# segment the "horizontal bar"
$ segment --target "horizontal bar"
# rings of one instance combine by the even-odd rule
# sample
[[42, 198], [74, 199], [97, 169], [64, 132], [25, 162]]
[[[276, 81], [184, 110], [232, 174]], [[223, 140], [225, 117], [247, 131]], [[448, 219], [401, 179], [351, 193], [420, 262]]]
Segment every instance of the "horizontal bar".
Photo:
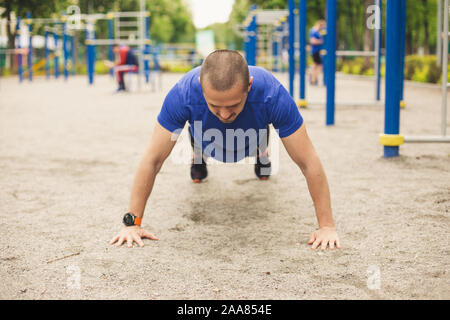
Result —
[[377, 56], [377, 52], [375, 51], [336, 51], [336, 55], [339, 56], [364, 56], [366, 57]]
[[405, 136], [405, 142], [410, 143], [450, 143], [450, 136]]
[[138, 27], [139, 25], [139, 21], [135, 20], [137, 21], [123, 21], [117, 20], [117, 24], [121, 26], [119, 27]]
[[151, 44], [151, 41], [147, 39], [143, 40], [137, 39], [132, 40], [126, 39], [88, 39], [84, 41], [86, 45], [104, 45], [125, 44], [134, 45], [147, 44]]
[[150, 15], [150, 12], [148, 11], [139, 11], [135, 12], [116, 12], [110, 13], [116, 17], [145, 17]]
[[[347, 102], [343, 101], [339, 102], [340, 101], [336, 102], [336, 106], [343, 107], [371, 107], [375, 106], [376, 107], [380, 107], [384, 105], [384, 103], [380, 101], [376, 101], [370, 102], [371, 101], [363, 102]], [[308, 101], [308, 105], [324, 105], [327, 103], [324, 101]]]
[[130, 34], [134, 34], [138, 33], [138, 30], [121, 30], [123, 31], [118, 31], [116, 34], [117, 37], [124, 36], [129, 36]]

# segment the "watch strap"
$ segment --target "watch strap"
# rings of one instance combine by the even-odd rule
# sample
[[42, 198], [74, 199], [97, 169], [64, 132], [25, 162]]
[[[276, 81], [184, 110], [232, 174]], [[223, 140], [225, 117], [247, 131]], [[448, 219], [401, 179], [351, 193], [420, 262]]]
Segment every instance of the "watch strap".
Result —
[[141, 226], [142, 220], [143, 219], [139, 217], [135, 217], [134, 221], [134, 225]]

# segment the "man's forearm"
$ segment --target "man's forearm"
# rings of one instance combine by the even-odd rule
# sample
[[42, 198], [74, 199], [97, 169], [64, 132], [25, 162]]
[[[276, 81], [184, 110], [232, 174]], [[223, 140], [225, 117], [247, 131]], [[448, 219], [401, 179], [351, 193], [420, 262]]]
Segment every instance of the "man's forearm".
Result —
[[147, 201], [151, 193], [154, 183], [156, 175], [159, 171], [163, 163], [152, 163], [147, 161], [143, 159], [140, 164], [135, 176], [131, 193], [129, 211], [142, 219], [143, 215]]
[[332, 214], [331, 205], [329, 186], [327, 180], [325, 173], [319, 160], [317, 160], [311, 165], [306, 168], [303, 172], [307, 181], [308, 186], [310, 194], [312, 198], [314, 204], [319, 225], [319, 228], [324, 227], [334, 227], [334, 222]]

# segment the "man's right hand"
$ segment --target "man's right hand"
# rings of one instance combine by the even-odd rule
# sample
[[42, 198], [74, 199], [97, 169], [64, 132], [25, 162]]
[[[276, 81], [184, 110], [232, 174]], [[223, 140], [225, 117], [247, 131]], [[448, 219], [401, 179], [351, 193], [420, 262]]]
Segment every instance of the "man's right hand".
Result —
[[144, 229], [139, 226], [129, 226], [123, 228], [116, 236], [111, 239], [110, 243], [111, 245], [117, 242], [116, 246], [119, 247], [126, 241], [128, 247], [131, 248], [133, 247], [133, 243], [136, 242], [140, 247], [144, 247], [144, 243], [141, 238], [147, 238], [153, 240], [158, 240], [158, 238]]

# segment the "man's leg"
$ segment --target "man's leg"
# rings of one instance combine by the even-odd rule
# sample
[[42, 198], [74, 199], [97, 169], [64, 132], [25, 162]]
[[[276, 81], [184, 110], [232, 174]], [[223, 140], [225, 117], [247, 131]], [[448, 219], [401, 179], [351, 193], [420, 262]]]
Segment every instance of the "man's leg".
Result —
[[207, 177], [207, 171], [206, 162], [203, 155], [201, 147], [198, 146], [195, 142], [191, 132], [190, 127], [189, 126], [188, 133], [189, 131], [191, 145], [193, 152], [193, 156], [190, 173], [191, 174], [191, 178], [195, 184], [200, 182]]
[[125, 87], [124, 74], [127, 72], [134, 72], [138, 71], [138, 66], [134, 65], [121, 65], [116, 67], [116, 74], [119, 85], [119, 92], [120, 90], [124, 90], [127, 88]]
[[119, 66], [115, 68], [115, 71], [116, 77], [118, 84], [118, 91], [123, 90], [125, 90], [124, 79], [123, 73], [125, 73], [121, 70], [120, 66]]

